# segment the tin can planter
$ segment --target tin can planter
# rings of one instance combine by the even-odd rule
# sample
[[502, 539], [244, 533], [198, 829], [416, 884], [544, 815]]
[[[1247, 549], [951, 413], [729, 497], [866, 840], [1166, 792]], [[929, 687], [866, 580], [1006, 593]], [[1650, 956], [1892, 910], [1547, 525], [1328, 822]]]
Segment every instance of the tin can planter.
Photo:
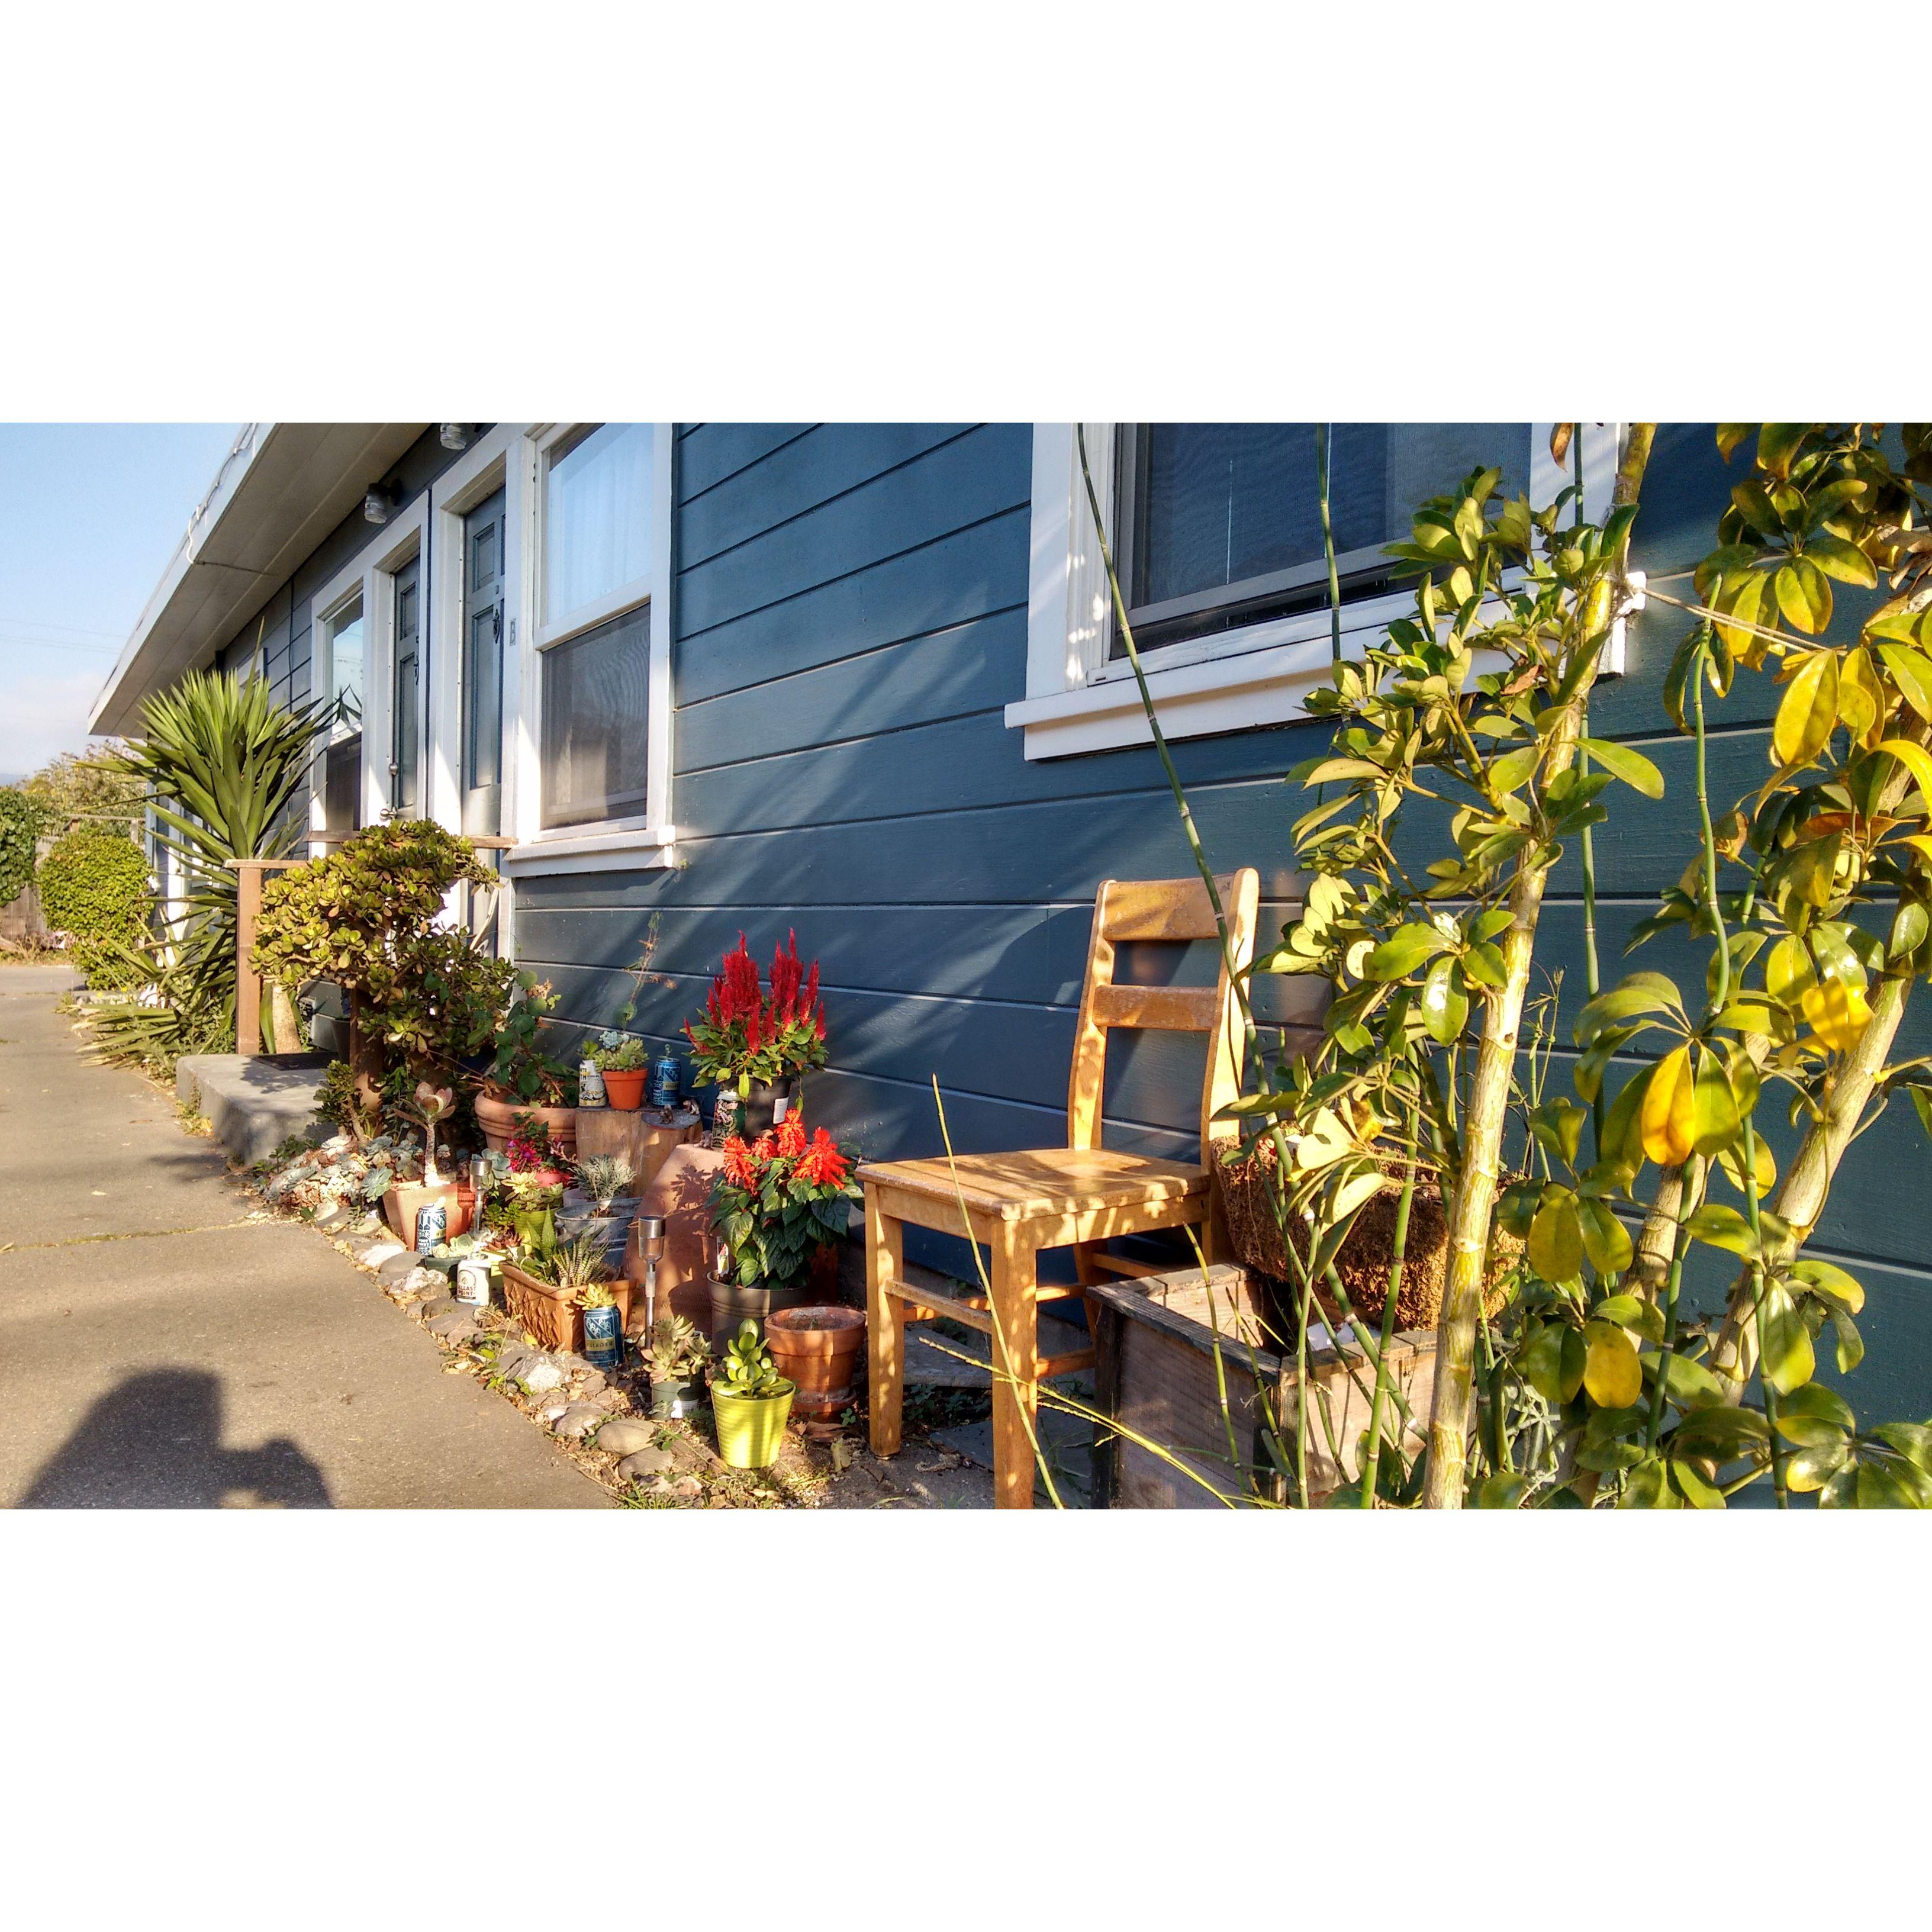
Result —
[[[583, 1353], [585, 1311], [576, 1304], [575, 1292], [539, 1280], [512, 1262], [505, 1262], [501, 1268], [505, 1305], [508, 1314], [547, 1350]], [[620, 1331], [628, 1319], [632, 1287], [628, 1281], [620, 1280], [611, 1283]]]
[[704, 1402], [705, 1386], [700, 1376], [680, 1377], [652, 1378], [650, 1384], [650, 1414], [653, 1419], [675, 1420], [689, 1417]]
[[453, 1182], [445, 1182], [432, 1187], [420, 1183], [403, 1183], [391, 1187], [382, 1197], [385, 1216], [398, 1240], [413, 1248], [417, 1236], [417, 1216], [421, 1208], [433, 1202], [440, 1202], [447, 1209], [448, 1221], [443, 1238], [452, 1241], [470, 1229], [476, 1200], [472, 1188]]
[[678, 1105], [681, 1084], [681, 1066], [676, 1055], [668, 1052], [656, 1062], [652, 1070], [650, 1084], [650, 1105], [658, 1110], [670, 1110]]
[[641, 1108], [650, 1075], [647, 1069], [641, 1068], [628, 1070], [604, 1070], [602, 1082], [610, 1107], [616, 1111], [634, 1112]]
[[595, 1060], [586, 1058], [579, 1063], [578, 1108], [599, 1109], [608, 1105], [608, 1093], [601, 1069]]
[[803, 1420], [833, 1419], [853, 1403], [856, 1370], [864, 1344], [866, 1322], [864, 1312], [839, 1306], [820, 1305], [772, 1311], [766, 1319], [765, 1340], [778, 1371], [796, 1385], [795, 1409]]
[[593, 1368], [603, 1371], [614, 1370], [619, 1366], [622, 1343], [622, 1322], [619, 1309], [614, 1304], [584, 1308], [581, 1312], [584, 1358]]
[[474, 1255], [460, 1260], [454, 1272], [453, 1283], [454, 1299], [466, 1305], [481, 1307], [490, 1304], [494, 1269], [490, 1258]]
[[749, 1470], [767, 1468], [777, 1460], [796, 1392], [788, 1381], [769, 1394], [736, 1395], [714, 1384], [711, 1394], [720, 1456], [728, 1467]]

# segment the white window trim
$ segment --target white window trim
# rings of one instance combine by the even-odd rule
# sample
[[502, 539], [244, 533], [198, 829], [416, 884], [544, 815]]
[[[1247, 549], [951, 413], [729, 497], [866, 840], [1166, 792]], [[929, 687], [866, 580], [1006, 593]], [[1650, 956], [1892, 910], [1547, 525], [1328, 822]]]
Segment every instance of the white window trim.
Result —
[[[1024, 756], [1031, 761], [1150, 742], [1153, 738], [1129, 666], [1107, 660], [1110, 596], [1081, 470], [1075, 424], [1034, 424], [1026, 697], [1006, 706], [1006, 725], [1024, 730]], [[1308, 692], [1328, 680], [1333, 654], [1330, 613], [1323, 608], [1142, 652], [1142, 662], [1163, 732], [1174, 739], [1253, 728], [1304, 717]], [[1585, 424], [1582, 432], [1585, 518], [1595, 520], [1608, 507], [1622, 426]], [[1413, 608], [1413, 596], [1404, 591], [1344, 604], [1341, 615], [1344, 652], [1358, 656], [1369, 637]], [[1112, 523], [1114, 424], [1087, 424], [1087, 452], [1102, 515]], [[1550, 424], [1532, 424], [1531, 497], [1546, 503], [1572, 478], [1549, 457]], [[1624, 630], [1620, 617], [1604, 658], [1604, 675], [1622, 672]]]
[[[376, 532], [354, 560], [327, 580], [311, 598], [310, 693], [320, 698], [332, 686], [325, 626], [355, 594], [362, 596], [364, 629], [363, 755], [361, 778], [362, 814], [364, 824], [375, 823], [392, 805], [388, 756], [371, 757], [370, 746], [388, 747], [392, 740], [394, 576], [412, 557], [424, 556], [430, 512], [430, 493], [424, 491]], [[319, 754], [312, 776], [310, 817], [312, 831], [323, 830], [323, 759]], [[428, 624], [428, 599], [419, 594], [418, 626]]]
[[[526, 511], [512, 525], [529, 545], [530, 566], [521, 572], [525, 616], [518, 656], [520, 664], [514, 766], [519, 776], [505, 820], [520, 842], [504, 855], [505, 870], [514, 878], [610, 869], [670, 867], [676, 864], [675, 827], [671, 820], [671, 724], [670, 628], [674, 575], [673, 532], [674, 425], [655, 423], [651, 519], [654, 573], [540, 626], [544, 464], [550, 449], [580, 425], [561, 422], [527, 427], [517, 464]], [[644, 815], [547, 830], [542, 826], [542, 653], [646, 601], [650, 602], [646, 705], [646, 799]]]

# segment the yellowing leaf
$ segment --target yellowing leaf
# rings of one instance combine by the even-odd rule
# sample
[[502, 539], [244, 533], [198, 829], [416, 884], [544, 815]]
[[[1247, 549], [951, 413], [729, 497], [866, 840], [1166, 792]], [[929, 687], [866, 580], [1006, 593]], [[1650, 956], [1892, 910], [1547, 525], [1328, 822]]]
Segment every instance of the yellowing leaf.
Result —
[[1834, 980], [1808, 989], [1803, 994], [1801, 1002], [1805, 1018], [1826, 1044], [1838, 1052], [1848, 1052], [1856, 1044], [1872, 1016], [1863, 990]]
[[1527, 1243], [1530, 1264], [1545, 1280], [1555, 1283], [1570, 1280], [1580, 1274], [1583, 1254], [1583, 1242], [1574, 1200], [1565, 1192], [1557, 1192], [1547, 1197], [1534, 1218]]
[[1622, 1408], [1636, 1404], [1642, 1394], [1642, 1379], [1638, 1352], [1628, 1336], [1619, 1329], [1599, 1325], [1588, 1339], [1582, 1384], [1593, 1402], [1602, 1408]]
[[1837, 704], [1838, 717], [1850, 732], [1870, 750], [1882, 736], [1888, 700], [1868, 653], [1860, 646], [1847, 653], [1839, 670]]
[[1879, 645], [1879, 654], [1907, 704], [1922, 718], [1932, 721], [1932, 662], [1922, 653], [1904, 644], [1887, 643]]
[[1646, 1155], [1660, 1166], [1681, 1165], [1693, 1151], [1695, 1088], [1689, 1048], [1682, 1046], [1663, 1058], [1653, 1071], [1643, 1097], [1640, 1122], [1642, 1142]]
[[1876, 748], [1894, 758], [1909, 770], [1929, 806], [1932, 806], [1932, 755], [1922, 747], [1907, 740], [1894, 738], [1883, 740]]
[[1810, 653], [1802, 660], [1780, 704], [1773, 729], [1773, 748], [1778, 763], [1786, 767], [1809, 763], [1826, 744], [1837, 718], [1839, 676], [1837, 653], [1826, 649]]
[[1778, 570], [1774, 580], [1778, 604], [1781, 612], [1794, 628], [1808, 634], [1815, 634], [1828, 625], [1832, 608], [1832, 596], [1828, 581], [1814, 562], [1801, 555]]
[[1767, 989], [1774, 998], [1786, 1000], [1817, 983], [1816, 974], [1803, 939], [1794, 935], [1786, 935], [1774, 943], [1766, 958], [1766, 980]]
[[1708, 1157], [1730, 1144], [1739, 1132], [1740, 1121], [1738, 1103], [1724, 1067], [1714, 1058], [1706, 1055], [1698, 1072], [1694, 1089], [1692, 1122], [1694, 1148]]

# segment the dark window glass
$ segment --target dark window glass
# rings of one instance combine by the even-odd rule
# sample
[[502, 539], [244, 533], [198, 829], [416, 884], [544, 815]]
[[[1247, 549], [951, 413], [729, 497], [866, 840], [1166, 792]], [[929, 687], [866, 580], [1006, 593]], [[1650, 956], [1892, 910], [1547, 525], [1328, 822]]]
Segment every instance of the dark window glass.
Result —
[[645, 814], [650, 606], [648, 603], [542, 653], [542, 825], [547, 829]]
[[[1123, 434], [1121, 478], [1123, 572], [1138, 643], [1148, 648], [1322, 605], [1327, 597], [1315, 424], [1145, 424]], [[1532, 434], [1527, 424], [1334, 424], [1331, 435], [1330, 508], [1343, 597], [1370, 596], [1388, 586], [1391, 569], [1382, 546], [1407, 538], [1413, 509], [1480, 466], [1499, 465], [1506, 494], [1527, 488]]]

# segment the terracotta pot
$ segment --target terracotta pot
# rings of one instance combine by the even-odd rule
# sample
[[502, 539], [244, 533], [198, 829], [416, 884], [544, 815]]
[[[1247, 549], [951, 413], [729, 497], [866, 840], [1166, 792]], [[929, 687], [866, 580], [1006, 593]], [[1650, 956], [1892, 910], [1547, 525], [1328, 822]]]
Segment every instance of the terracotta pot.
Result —
[[865, 1340], [866, 1317], [862, 1311], [838, 1306], [819, 1305], [773, 1312], [766, 1318], [766, 1342], [779, 1373], [796, 1384], [795, 1412], [808, 1420], [834, 1418], [853, 1402], [855, 1375]]
[[431, 1187], [420, 1183], [398, 1184], [387, 1190], [382, 1199], [386, 1218], [397, 1237], [406, 1247], [414, 1248], [416, 1215], [422, 1207], [434, 1201], [442, 1201], [448, 1212], [445, 1238], [452, 1241], [470, 1229], [475, 1212], [474, 1189], [465, 1184], [444, 1182]]
[[606, 1069], [602, 1076], [610, 1108], [621, 1112], [634, 1112], [640, 1108], [650, 1075], [647, 1068], [616, 1072]]
[[[567, 1292], [537, 1280], [512, 1262], [505, 1262], [502, 1270], [505, 1304], [509, 1316], [548, 1349], [581, 1354], [583, 1348], [583, 1312]], [[620, 1328], [628, 1320], [631, 1284], [621, 1280], [610, 1284], [617, 1307]]]
[[478, 1126], [490, 1151], [505, 1151], [514, 1133], [516, 1116], [526, 1114], [543, 1123], [549, 1131], [552, 1149], [566, 1159], [574, 1155], [575, 1140], [575, 1108], [536, 1106], [500, 1100], [479, 1092], [473, 1102]]

